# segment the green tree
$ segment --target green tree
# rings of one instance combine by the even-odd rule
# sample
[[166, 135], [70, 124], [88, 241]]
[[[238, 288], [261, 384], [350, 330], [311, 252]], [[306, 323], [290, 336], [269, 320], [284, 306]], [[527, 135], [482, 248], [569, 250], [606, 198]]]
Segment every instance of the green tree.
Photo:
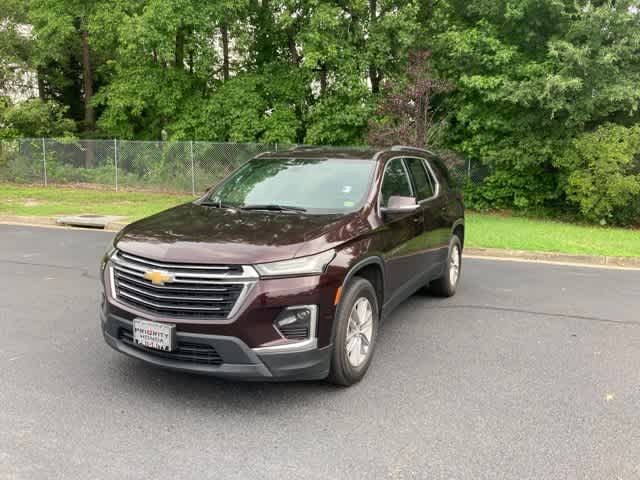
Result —
[[30, 79], [24, 75], [28, 73], [30, 67], [29, 62], [33, 49], [33, 41], [29, 36], [27, 23], [28, 19], [25, 0], [5, 0], [0, 5], [0, 97], [5, 92], [11, 91], [18, 92], [24, 92], [30, 85], [25, 85], [25, 81]]
[[[467, 187], [467, 201], [471, 207], [570, 212], [588, 219], [630, 223], [634, 214], [614, 200], [603, 210], [597, 206], [588, 185], [604, 188], [596, 178], [610, 168], [625, 178], [618, 196], [634, 201], [633, 174], [628, 171], [618, 144], [605, 138], [632, 131], [640, 122], [640, 14], [637, 0], [227, 0], [203, 3], [192, 0], [5, 0], [0, 7], [0, 97], [7, 95], [24, 70], [37, 74], [40, 98], [47, 102], [13, 106], [5, 97], [2, 116], [7, 135], [7, 118], [12, 118], [11, 135], [25, 135], [45, 128], [34, 112], [57, 123], [71, 117], [80, 135], [141, 139], [170, 139], [355, 145], [365, 143], [387, 129], [386, 143], [398, 141], [423, 144], [426, 137], [433, 144], [463, 153], [474, 165], [482, 165], [489, 174], [483, 183]], [[432, 51], [429, 78], [442, 80], [453, 88], [416, 95], [410, 52]], [[602, 138], [595, 162], [587, 154], [593, 138]], [[21, 24], [33, 24], [33, 37], [20, 35]], [[438, 125], [438, 136], [429, 136], [429, 124]], [[67, 123], [50, 131], [70, 132]], [[91, 151], [87, 151], [87, 167], [92, 164]]]
[[563, 155], [556, 160], [556, 164], [561, 170], [561, 178], [567, 193], [568, 199], [578, 205], [581, 213], [589, 220], [605, 223], [629, 224], [640, 219], [640, 125], [635, 125], [629, 128], [612, 124], [606, 124], [591, 132], [585, 133], [574, 139]]
[[463, 152], [474, 162], [488, 165], [492, 173], [487, 182], [473, 193], [481, 206], [527, 209], [557, 207], [564, 203], [567, 194], [559, 183], [559, 174], [554, 160], [560, 157], [572, 139], [606, 121], [615, 120], [630, 123], [637, 122], [640, 23], [633, 2], [605, 2], [545, 0], [451, 1], [438, 14], [435, 36], [434, 58], [440, 71], [456, 82], [456, 92], [444, 103], [450, 115], [449, 145]]
[[95, 128], [96, 117], [93, 101], [96, 63], [92, 48], [89, 27], [92, 16], [101, 0], [31, 0], [29, 18], [33, 26], [37, 45], [35, 61], [39, 73], [45, 76], [42, 97], [50, 97], [71, 103], [76, 106], [81, 103], [83, 108], [82, 121], [82, 131], [93, 132]]

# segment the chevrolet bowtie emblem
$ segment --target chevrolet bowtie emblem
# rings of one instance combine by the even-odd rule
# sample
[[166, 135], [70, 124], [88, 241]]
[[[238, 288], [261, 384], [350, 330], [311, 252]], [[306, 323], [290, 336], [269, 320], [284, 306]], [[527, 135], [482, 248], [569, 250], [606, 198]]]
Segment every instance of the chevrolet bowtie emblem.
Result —
[[170, 283], [174, 281], [173, 275], [168, 272], [164, 271], [154, 270], [149, 270], [144, 273], [144, 278], [151, 281], [154, 285], [163, 285], [166, 283]]

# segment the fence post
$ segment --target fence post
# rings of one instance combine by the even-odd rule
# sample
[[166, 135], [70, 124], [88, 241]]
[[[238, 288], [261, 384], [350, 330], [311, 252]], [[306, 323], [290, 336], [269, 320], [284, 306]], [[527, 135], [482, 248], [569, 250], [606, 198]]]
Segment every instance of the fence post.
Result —
[[46, 149], [45, 140], [43, 136], [42, 138], [42, 144], [43, 164], [43, 174], [44, 186], [46, 187], [48, 182], [47, 181], [46, 157]]
[[191, 169], [192, 189], [192, 195], [196, 196], [195, 195], [195, 178], [194, 159], [193, 144], [193, 140], [191, 140], [190, 143], [190, 149]]
[[468, 162], [467, 176], [470, 181], [471, 177], [471, 160], [469, 157]]
[[278, 152], [278, 143], [275, 143], [275, 151]]
[[115, 175], [115, 190], [117, 193], [118, 189], [118, 156], [117, 143], [117, 139], [114, 139], [114, 155]]

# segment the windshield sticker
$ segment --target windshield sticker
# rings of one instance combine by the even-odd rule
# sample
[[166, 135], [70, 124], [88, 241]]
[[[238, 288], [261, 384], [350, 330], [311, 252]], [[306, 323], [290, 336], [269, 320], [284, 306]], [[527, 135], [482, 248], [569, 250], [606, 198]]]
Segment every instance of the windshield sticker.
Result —
[[349, 194], [347, 193], [351, 193], [352, 189], [352, 186], [348, 185], [344, 185], [342, 189], [342, 193]]
[[354, 202], [352, 201], [344, 201], [343, 204], [344, 207], [352, 207], [354, 206]]

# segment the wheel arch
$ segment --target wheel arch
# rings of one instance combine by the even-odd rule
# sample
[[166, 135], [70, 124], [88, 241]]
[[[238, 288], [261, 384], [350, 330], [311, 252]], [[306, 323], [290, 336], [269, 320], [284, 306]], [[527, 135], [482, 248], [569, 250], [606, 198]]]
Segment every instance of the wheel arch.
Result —
[[461, 247], [464, 248], [465, 232], [465, 224], [464, 219], [458, 219], [453, 225], [451, 231], [451, 235], [457, 235], [460, 239]]
[[381, 309], [384, 303], [385, 281], [384, 269], [385, 267], [382, 258], [378, 256], [370, 256], [359, 261], [350, 267], [342, 283], [343, 290], [353, 277], [358, 276], [366, 279], [372, 283], [379, 301], [379, 308]]

